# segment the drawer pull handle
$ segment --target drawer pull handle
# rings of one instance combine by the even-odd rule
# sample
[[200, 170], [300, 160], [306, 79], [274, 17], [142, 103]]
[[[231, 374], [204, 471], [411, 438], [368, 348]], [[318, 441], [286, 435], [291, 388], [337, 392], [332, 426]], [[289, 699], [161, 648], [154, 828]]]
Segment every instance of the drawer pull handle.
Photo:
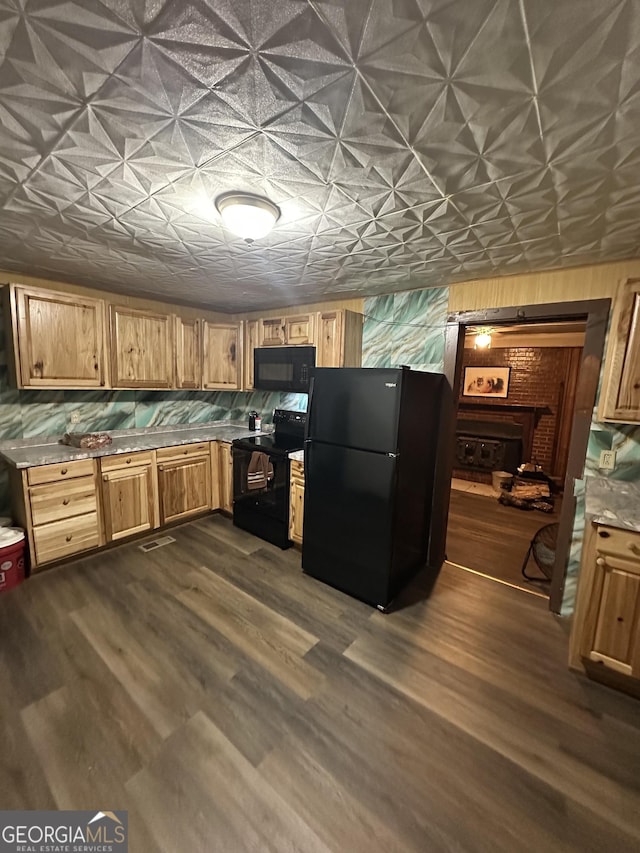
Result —
[[73, 536], [72, 534], [66, 536], [66, 541], [69, 542], [72, 540]]
[[65, 506], [69, 504], [69, 499], [67, 498], [65, 498], [62, 503], [63, 503], [64, 507]]
[[637, 543], [633, 542], [628, 543], [628, 548], [632, 553], [636, 554], [640, 554], [640, 547]]
[[596, 563], [598, 566], [602, 566], [606, 565], [606, 562], [604, 558], [600, 557], [596, 559]]
[[127, 465], [131, 463], [131, 458], [128, 458], [126, 461], [126, 463]]
[[62, 474], [60, 475], [66, 475], [68, 470], [67, 468], [62, 468], [60, 473]]
[[624, 621], [623, 617], [617, 617], [617, 621], [620, 623], [622, 623]]

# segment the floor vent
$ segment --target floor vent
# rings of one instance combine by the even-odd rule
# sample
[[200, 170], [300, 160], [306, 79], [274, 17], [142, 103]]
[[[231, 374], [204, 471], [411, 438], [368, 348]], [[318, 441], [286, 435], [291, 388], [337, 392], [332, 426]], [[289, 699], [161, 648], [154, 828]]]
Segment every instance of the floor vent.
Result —
[[150, 541], [145, 543], [138, 546], [141, 551], [147, 552], [158, 548], [176, 541], [172, 536], [167, 535]]

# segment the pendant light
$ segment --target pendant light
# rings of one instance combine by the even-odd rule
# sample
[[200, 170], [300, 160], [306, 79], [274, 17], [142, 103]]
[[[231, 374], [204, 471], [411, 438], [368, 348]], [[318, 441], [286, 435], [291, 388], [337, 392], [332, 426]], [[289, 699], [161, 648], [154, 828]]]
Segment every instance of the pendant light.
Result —
[[226, 228], [249, 243], [266, 236], [271, 230], [280, 217], [280, 208], [267, 198], [249, 193], [229, 192], [218, 197], [215, 202], [216, 207]]

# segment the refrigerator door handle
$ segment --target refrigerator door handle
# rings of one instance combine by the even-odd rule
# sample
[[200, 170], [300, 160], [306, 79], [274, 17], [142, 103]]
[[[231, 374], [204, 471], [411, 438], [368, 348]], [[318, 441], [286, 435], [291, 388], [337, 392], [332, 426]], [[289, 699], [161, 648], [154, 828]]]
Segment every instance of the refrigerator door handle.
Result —
[[307, 417], [305, 423], [304, 441], [307, 442], [310, 434], [311, 420], [313, 409], [311, 405], [313, 396], [314, 384], [314, 377], [312, 376], [309, 381], [308, 399], [307, 408]]

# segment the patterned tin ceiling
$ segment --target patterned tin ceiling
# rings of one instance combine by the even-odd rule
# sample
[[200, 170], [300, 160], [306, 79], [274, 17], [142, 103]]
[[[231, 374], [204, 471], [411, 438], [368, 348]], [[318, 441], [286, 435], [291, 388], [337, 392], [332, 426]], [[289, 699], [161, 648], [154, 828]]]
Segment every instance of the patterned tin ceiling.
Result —
[[[640, 4], [635, 0], [205, 0], [0, 0], [0, 268], [230, 311], [427, 287], [483, 276], [640, 256]], [[232, 188], [265, 194], [282, 207], [282, 218], [268, 237], [250, 246], [222, 229], [212, 200]]]

